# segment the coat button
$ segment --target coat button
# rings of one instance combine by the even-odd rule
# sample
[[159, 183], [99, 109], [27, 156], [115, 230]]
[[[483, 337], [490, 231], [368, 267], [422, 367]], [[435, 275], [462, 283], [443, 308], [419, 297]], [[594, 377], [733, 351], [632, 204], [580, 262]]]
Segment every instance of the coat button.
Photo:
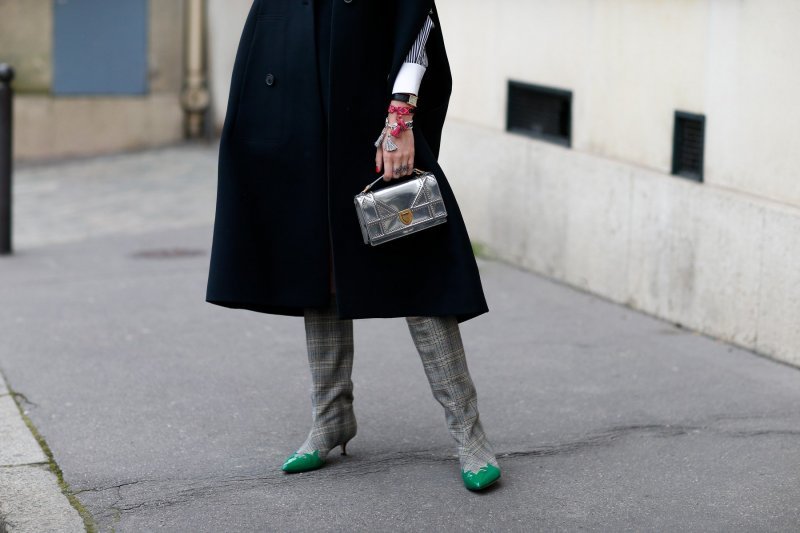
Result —
[[267, 74], [266, 79], [265, 81], [268, 86], [272, 86], [274, 83], [275, 79], [273, 74], [272, 73], [268, 73], [270, 74]]

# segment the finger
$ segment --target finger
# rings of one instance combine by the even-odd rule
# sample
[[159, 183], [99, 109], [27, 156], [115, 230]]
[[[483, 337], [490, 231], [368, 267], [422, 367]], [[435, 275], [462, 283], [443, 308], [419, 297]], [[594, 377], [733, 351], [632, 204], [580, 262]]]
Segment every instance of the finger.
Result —
[[390, 178], [387, 181], [401, 177], [402, 173], [400, 169], [402, 159], [401, 155], [403, 151], [402, 147], [399, 147], [398, 150], [390, 152], [385, 152], [384, 157], [385, 169], [385, 173]]
[[408, 156], [407, 152], [401, 155], [398, 159], [398, 164], [399, 170], [398, 177], [402, 177], [407, 176], [409, 172], [408, 161]]
[[402, 166], [403, 168], [402, 173], [405, 177], [411, 173], [411, 161], [413, 157], [413, 153], [410, 149], [403, 154], [402, 161]]
[[387, 182], [393, 179], [393, 167], [394, 169], [393, 155], [388, 152], [384, 152], [383, 156], [384, 166], [383, 165], [384, 173], [383, 180]]
[[383, 154], [382, 147], [378, 146], [376, 150], [375, 163], [375, 172], [380, 174], [383, 161]]
[[402, 160], [401, 156], [396, 156], [393, 161], [392, 171], [393, 171], [392, 175], [393, 179], [398, 179], [404, 175], [404, 170], [402, 167]]
[[403, 156], [398, 160], [397, 164], [398, 170], [397, 176], [400, 177], [405, 176], [407, 171], [407, 162], [405, 156]]

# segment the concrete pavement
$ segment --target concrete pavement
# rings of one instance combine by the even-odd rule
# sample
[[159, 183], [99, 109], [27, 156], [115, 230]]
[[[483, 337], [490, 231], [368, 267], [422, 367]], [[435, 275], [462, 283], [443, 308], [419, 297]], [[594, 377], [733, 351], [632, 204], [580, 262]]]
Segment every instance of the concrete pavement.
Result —
[[85, 524], [80, 514], [63, 492], [57, 475], [53, 471], [49, 458], [29, 429], [16, 401], [26, 402], [26, 398], [9, 389], [0, 372], [0, 441], [0, 533], [28, 532], [47, 533], [67, 533], [84, 531]]
[[[74, 237], [67, 220], [59, 218], [50, 238], [22, 240], [18, 255], [0, 261], [0, 363], [12, 387], [31, 402], [27, 413], [49, 445], [67, 483], [103, 531], [457, 531], [797, 531], [800, 522], [800, 371], [497, 262], [479, 262], [491, 312], [461, 326], [484, 425], [498, 452], [504, 478], [487, 493], [471, 494], [461, 484], [454, 444], [446, 430], [443, 412], [433, 399], [403, 319], [356, 321], [355, 405], [360, 431], [348, 446], [348, 456], [331, 455], [326, 468], [289, 477], [278, 470], [283, 459], [303, 441], [310, 423], [309, 377], [301, 319], [217, 308], [203, 302], [211, 232], [201, 206], [210, 205], [211, 172], [196, 177], [184, 214], [168, 221], [167, 230], [154, 231], [148, 222], [123, 226], [130, 216], [104, 212], [107, 230], [103, 235]], [[141, 194], [168, 207], [184, 194], [165, 176], [162, 189], [154, 177]], [[206, 152], [179, 148], [161, 153], [185, 168], [202, 167]], [[60, 195], [30, 188], [42, 204]], [[125, 162], [137, 169], [135, 153]], [[75, 189], [83, 183], [76, 166]], [[48, 235], [42, 228], [29, 235]], [[90, 211], [103, 207], [87, 202]]]

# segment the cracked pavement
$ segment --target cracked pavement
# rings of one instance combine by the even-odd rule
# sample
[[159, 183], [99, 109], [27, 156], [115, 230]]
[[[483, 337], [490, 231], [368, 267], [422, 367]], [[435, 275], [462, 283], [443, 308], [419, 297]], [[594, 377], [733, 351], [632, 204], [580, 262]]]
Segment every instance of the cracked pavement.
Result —
[[[509, 266], [485, 260], [479, 261], [491, 312], [461, 325], [485, 429], [496, 449], [504, 477], [496, 487], [475, 495], [462, 488], [455, 444], [447, 433], [443, 411], [432, 396], [403, 319], [355, 321], [355, 407], [360, 429], [344, 456], [332, 452], [324, 469], [302, 474], [283, 475], [279, 465], [307, 436], [311, 411], [302, 319], [222, 309], [204, 301], [213, 190], [213, 149], [182, 148], [98, 159], [53, 168], [35, 167], [21, 173], [24, 234], [18, 254], [0, 261], [0, 367], [14, 389], [24, 396], [28, 414], [48, 443], [70, 487], [104, 531], [498, 531], [797, 531], [800, 517], [800, 371]], [[113, 194], [114, 183], [99, 179], [103, 165], [120, 170], [126, 200], [93, 198]], [[83, 195], [88, 217], [104, 221], [102, 230], [90, 231], [77, 203]], [[60, 206], [49, 214], [41, 228], [33, 215], [35, 204]], [[69, 181], [68, 196], [47, 183], [54, 179]]]

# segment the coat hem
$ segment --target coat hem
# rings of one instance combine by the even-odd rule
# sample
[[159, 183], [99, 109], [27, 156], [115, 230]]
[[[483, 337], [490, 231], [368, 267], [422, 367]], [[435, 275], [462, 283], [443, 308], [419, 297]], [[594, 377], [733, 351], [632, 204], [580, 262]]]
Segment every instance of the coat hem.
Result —
[[[297, 306], [282, 306], [257, 302], [218, 299], [214, 298], [206, 298], [207, 303], [231, 309], [247, 310], [260, 313], [302, 317], [305, 311], [305, 307]], [[483, 307], [478, 309], [456, 312], [403, 313], [387, 312], [343, 313], [339, 310], [338, 319], [376, 319], [403, 318], [407, 316], [455, 316], [459, 323], [466, 321], [488, 312], [488, 307]]]
[[288, 316], [297, 316], [299, 317], [304, 315], [304, 308], [295, 306], [282, 306], [262, 304], [255, 302], [235, 301], [215, 299], [211, 299], [207, 298], [205, 302], [215, 305], [231, 309], [236, 309], [247, 310], [255, 312]]

